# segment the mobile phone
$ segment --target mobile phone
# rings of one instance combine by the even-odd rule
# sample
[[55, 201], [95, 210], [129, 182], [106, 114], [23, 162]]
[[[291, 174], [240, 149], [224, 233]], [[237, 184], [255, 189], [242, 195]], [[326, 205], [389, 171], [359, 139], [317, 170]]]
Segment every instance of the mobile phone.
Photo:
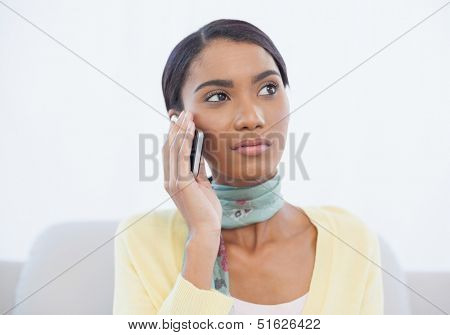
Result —
[[[198, 176], [200, 168], [201, 157], [203, 153], [204, 135], [203, 131], [196, 129], [195, 129], [194, 133], [194, 137], [192, 142], [192, 146], [190, 156], [190, 167], [191, 171], [195, 177]], [[175, 121], [179, 118], [175, 115], [173, 115], [171, 119], [171, 121], [177, 122]]]
[[199, 175], [201, 157], [203, 153], [204, 134], [201, 130], [195, 129], [190, 158], [191, 171], [195, 177]]

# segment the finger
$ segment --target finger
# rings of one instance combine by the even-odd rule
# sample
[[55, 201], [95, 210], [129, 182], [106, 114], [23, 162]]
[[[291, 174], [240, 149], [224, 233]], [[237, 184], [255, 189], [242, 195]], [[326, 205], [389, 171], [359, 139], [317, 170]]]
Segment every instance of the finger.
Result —
[[176, 114], [174, 109], [170, 109], [168, 112], [170, 120], [171, 120], [169, 127], [169, 131], [167, 133], [164, 144], [162, 149], [163, 159], [164, 180], [164, 184], [167, 191], [168, 187], [168, 183], [170, 175], [169, 164], [169, 153], [170, 141], [169, 137], [171, 126], [172, 128], [172, 123], [176, 122], [176, 120], [172, 120], [172, 117], [178, 118]]
[[183, 140], [180, 148], [178, 160], [178, 174], [179, 180], [182, 185], [187, 185], [185, 184], [194, 181], [190, 163], [190, 157], [195, 129], [194, 121], [193, 123], [192, 118], [189, 112], [186, 116], [187, 122], [187, 127], [184, 133]]
[[173, 118], [175, 116], [175, 118], [171, 119], [168, 137], [168, 143], [170, 147], [172, 145], [177, 133], [179, 130], [180, 125], [183, 120], [184, 114], [185, 114], [183, 110], [177, 117], [176, 115], [172, 115]]
[[201, 155], [200, 165], [198, 177], [197, 175], [196, 180], [200, 183], [206, 183], [210, 184], [206, 172], [206, 165], [205, 160], [203, 155]]
[[[178, 170], [177, 163], [178, 165], [178, 153], [180, 149], [180, 137], [182, 140], [182, 136], [180, 134], [183, 130], [183, 125], [185, 121], [185, 114], [187, 113], [182, 113], [179, 118], [172, 127], [171, 132], [171, 138], [172, 136], [169, 152], [169, 158], [170, 156], [169, 163], [170, 161], [169, 172], [170, 176], [169, 179], [169, 183], [172, 190], [174, 190], [176, 186]], [[175, 132], [177, 128], [178, 130], [175, 135], [173, 135]]]

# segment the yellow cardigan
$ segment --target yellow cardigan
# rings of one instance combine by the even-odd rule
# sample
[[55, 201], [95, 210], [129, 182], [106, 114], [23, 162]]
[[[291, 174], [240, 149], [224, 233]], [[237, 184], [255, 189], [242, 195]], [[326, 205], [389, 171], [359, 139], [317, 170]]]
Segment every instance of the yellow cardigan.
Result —
[[[218, 314], [229, 314], [234, 299], [212, 288], [208, 290], [198, 288], [181, 275], [182, 259], [188, 231], [188, 227], [178, 209], [159, 209], [147, 215], [143, 213], [134, 215], [120, 222], [116, 231], [115, 246], [115, 276], [113, 314], [123, 314], [150, 315], [159, 314], [172, 315], [189, 314], [193, 315]], [[342, 314], [383, 314], [383, 290], [380, 263], [380, 254], [378, 238], [359, 218], [343, 208], [332, 206], [301, 207], [318, 230], [315, 262], [308, 295], [301, 315]]]

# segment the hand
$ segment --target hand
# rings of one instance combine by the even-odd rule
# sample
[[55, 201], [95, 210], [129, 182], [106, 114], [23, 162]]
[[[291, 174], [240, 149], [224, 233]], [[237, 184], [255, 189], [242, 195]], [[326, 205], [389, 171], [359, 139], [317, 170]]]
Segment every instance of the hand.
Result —
[[[189, 235], [209, 239], [209, 235], [215, 244], [221, 231], [222, 207], [206, 175], [204, 156], [201, 157], [200, 168], [199, 174], [196, 178], [191, 171], [190, 166], [190, 156], [194, 134], [195, 126], [192, 113], [187, 111], [183, 111], [176, 122], [171, 121], [168, 137], [163, 147], [164, 171], [164, 187], [171, 197], [187, 223], [189, 228]], [[170, 118], [174, 113], [172, 109], [169, 113]]]

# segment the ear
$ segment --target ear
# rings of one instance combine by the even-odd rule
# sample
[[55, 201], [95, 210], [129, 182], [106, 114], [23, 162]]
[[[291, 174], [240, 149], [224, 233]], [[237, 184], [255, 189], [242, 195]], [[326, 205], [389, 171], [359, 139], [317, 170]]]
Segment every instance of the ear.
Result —
[[168, 114], [170, 120], [172, 116], [172, 115], [176, 115], [178, 118], [181, 113], [181, 111], [178, 111], [173, 108], [171, 109], [169, 109]]

